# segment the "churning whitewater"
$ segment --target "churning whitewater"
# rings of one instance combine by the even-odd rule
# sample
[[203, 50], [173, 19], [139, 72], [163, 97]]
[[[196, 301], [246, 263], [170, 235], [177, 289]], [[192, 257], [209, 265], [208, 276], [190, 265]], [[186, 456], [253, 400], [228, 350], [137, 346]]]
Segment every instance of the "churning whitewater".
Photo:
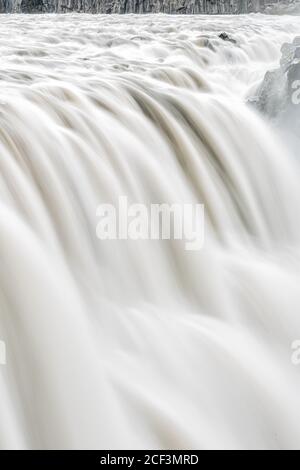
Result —
[[[300, 369], [291, 362], [291, 344], [300, 337], [300, 222], [298, 217], [300, 201], [299, 163], [277, 131], [247, 104], [267, 70], [277, 67], [282, 43], [292, 41], [300, 29], [300, 18], [247, 15], [238, 17], [178, 16], [108, 16], [71, 14], [67, 15], [5, 15], [0, 17], [0, 257], [0, 339], [6, 346], [6, 364], [0, 365], [0, 445], [2, 449], [95, 448], [277, 449], [300, 448]], [[202, 251], [186, 252], [183, 240], [101, 241], [96, 237], [97, 207], [103, 203], [116, 204], [121, 194], [136, 203], [200, 203], [205, 205], [205, 243]], [[225, 32], [229, 40], [219, 38]]]

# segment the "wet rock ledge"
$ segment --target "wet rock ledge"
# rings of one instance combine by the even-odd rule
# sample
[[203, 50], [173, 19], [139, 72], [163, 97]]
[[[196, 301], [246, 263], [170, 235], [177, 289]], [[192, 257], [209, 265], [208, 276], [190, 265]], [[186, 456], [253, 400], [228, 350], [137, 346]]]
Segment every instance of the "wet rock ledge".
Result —
[[281, 56], [280, 65], [277, 69], [267, 72], [262, 83], [258, 88], [255, 96], [250, 101], [260, 112], [273, 119], [288, 119], [292, 119], [299, 118], [300, 110], [300, 36], [294, 39], [293, 43], [284, 43], [281, 49]]
[[[0, 13], [49, 13], [54, 12], [58, 13], [75, 12], [98, 13], [117, 13], [121, 14], [128, 13], [155, 13], [184, 14], [235, 14], [265, 11], [267, 7], [269, 10], [274, 5], [278, 5], [278, 0], [0, 0]], [[292, 2], [285, 0], [289, 4]]]

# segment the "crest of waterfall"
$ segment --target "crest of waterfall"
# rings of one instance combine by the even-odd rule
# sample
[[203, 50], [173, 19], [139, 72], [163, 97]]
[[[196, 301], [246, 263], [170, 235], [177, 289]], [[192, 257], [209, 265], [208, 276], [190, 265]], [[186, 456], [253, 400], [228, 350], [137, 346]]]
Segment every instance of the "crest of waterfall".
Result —
[[[300, 337], [300, 290], [300, 223], [297, 215], [300, 202], [299, 165], [267, 122], [244, 103], [249, 92], [280, 57], [280, 45], [293, 38], [299, 27], [299, 19], [262, 17], [218, 18], [133, 17], [69, 16], [17, 16], [1, 17], [0, 148], [0, 335], [7, 347], [7, 366], [0, 366], [0, 448], [236, 448], [300, 448], [299, 371], [291, 362], [291, 343]], [[121, 194], [138, 203], [203, 203], [206, 209], [205, 248], [198, 252], [185, 252], [183, 241], [99, 241], [96, 236], [96, 210], [100, 203], [116, 203]], [[224, 42], [218, 36], [225, 29], [237, 42]]]

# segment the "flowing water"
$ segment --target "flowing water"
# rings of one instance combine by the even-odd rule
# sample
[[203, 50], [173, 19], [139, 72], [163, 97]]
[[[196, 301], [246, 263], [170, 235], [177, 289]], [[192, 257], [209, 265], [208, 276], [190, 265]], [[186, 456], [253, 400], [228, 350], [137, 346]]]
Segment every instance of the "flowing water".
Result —
[[[251, 15], [237, 17], [177, 16], [109, 16], [71, 15], [4, 15], [0, 17], [0, 339], [6, 342], [7, 364], [0, 366], [0, 448], [269, 448], [300, 448], [300, 370], [291, 363], [291, 343], [300, 337], [300, 226], [299, 217], [300, 191], [298, 162], [271, 126], [245, 104], [267, 71], [278, 64], [282, 43], [292, 41], [300, 29], [300, 18]], [[99, 241], [96, 236], [96, 210], [100, 203], [116, 203], [121, 194], [138, 203], [204, 203], [206, 216], [204, 249], [195, 253], [184, 250], [182, 241]], [[217, 36], [224, 31], [237, 43], [223, 41]]]

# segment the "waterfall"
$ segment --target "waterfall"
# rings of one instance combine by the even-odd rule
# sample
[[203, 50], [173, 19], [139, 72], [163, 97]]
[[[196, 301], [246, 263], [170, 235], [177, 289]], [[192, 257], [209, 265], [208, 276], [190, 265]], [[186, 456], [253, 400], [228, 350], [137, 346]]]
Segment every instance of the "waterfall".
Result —
[[[299, 448], [300, 436], [299, 388], [300, 372], [291, 361], [291, 344], [300, 337], [299, 305], [300, 251], [300, 225], [298, 215], [300, 200], [299, 163], [271, 125], [245, 103], [252, 90], [279, 60], [281, 43], [292, 40], [299, 29], [299, 19], [260, 16], [226, 17], [206, 17], [54, 15], [11, 15], [1, 17], [0, 126], [0, 338], [6, 345], [6, 365], [0, 365], [0, 448], [101, 448], [276, 449]], [[100, 240], [96, 238], [97, 208], [102, 203], [116, 204], [121, 194], [133, 203], [203, 204], [205, 208], [205, 243], [202, 251], [184, 251], [182, 240]], [[218, 36], [225, 31], [233, 41], [224, 41]]]

